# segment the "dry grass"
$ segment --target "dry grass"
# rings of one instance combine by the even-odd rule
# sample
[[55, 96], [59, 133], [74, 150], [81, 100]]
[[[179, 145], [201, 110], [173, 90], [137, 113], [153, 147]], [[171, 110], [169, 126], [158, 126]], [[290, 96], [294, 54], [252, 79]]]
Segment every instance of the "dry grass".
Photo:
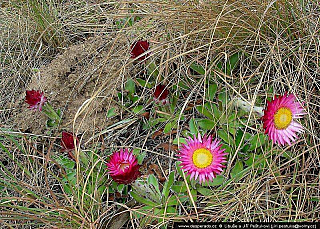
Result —
[[[42, 226], [73, 228], [80, 225], [86, 228], [98, 228], [97, 224], [110, 220], [114, 212], [121, 206], [132, 212], [139, 211], [138, 206], [128, 207], [107, 198], [91, 206], [85, 206], [82, 192], [72, 198], [53, 187], [62, 180], [53, 176], [56, 172], [48, 157], [58, 148], [52, 139], [60, 133], [43, 134], [35, 138], [29, 133], [13, 133], [16, 100], [24, 92], [35, 73], [33, 69], [49, 63], [60, 53], [75, 44], [80, 44], [89, 37], [114, 37], [106, 42], [109, 52], [97, 65], [96, 82], [87, 101], [74, 114], [73, 122], [65, 128], [84, 134], [83, 143], [86, 149], [93, 149], [104, 163], [107, 151], [123, 146], [145, 148], [151, 161], [159, 165], [163, 176], [167, 176], [171, 170], [175, 170], [175, 151], [158, 148], [160, 142], [149, 141], [153, 133], [142, 131], [136, 120], [137, 116], [130, 111], [123, 109], [118, 119], [130, 118], [134, 120], [111, 128], [107, 126], [85, 130], [80, 128], [85, 117], [94, 111], [90, 104], [102, 101], [114, 94], [112, 88], [123, 92], [123, 85], [128, 77], [142, 76], [151, 80], [152, 75], [145, 72], [140, 65], [133, 65], [128, 53], [128, 46], [137, 39], [147, 39], [151, 41], [151, 59], [155, 60], [163, 81], [172, 86], [187, 80], [193, 89], [186, 99], [178, 102], [177, 107], [181, 108], [181, 116], [188, 104], [198, 100], [204, 101], [205, 79], [211, 78], [218, 82], [218, 90], [226, 89], [230, 98], [240, 97], [254, 104], [264, 106], [266, 98], [287, 91], [295, 94], [308, 113], [302, 121], [306, 131], [293, 146], [285, 148], [275, 147], [259, 149], [267, 160], [267, 166], [261, 171], [253, 167], [247, 167], [240, 178], [229, 179], [227, 183], [219, 188], [211, 187], [213, 191], [209, 196], [200, 196], [201, 203], [198, 207], [182, 204], [176, 206], [180, 213], [179, 218], [206, 221], [311, 221], [319, 218], [319, 162], [319, 135], [320, 73], [319, 47], [319, 9], [315, 1], [216, 1], [121, 1], [117, 3], [106, 1], [75, 2], [45, 1], [42, 5], [33, 1], [4, 3], [0, 12], [1, 40], [0, 120], [1, 124], [0, 141], [14, 156], [14, 160], [7, 156], [7, 152], [2, 148], [0, 159], [9, 163], [2, 167], [1, 184], [12, 183], [4, 174], [10, 174], [6, 167], [15, 178], [16, 187], [26, 187], [36, 193], [37, 198], [11, 186], [1, 190], [0, 220], [8, 226], [24, 223], [37, 223]], [[227, 65], [226, 60], [236, 52], [241, 52], [238, 67], [229, 73], [223, 72], [215, 67], [218, 62]], [[262, 124], [254, 114], [250, 112], [243, 131], [250, 133], [262, 133]], [[120, 27], [114, 22], [134, 15], [142, 18], [131, 26]], [[238, 158], [238, 149], [230, 155], [224, 176], [228, 177]], [[190, 71], [190, 65], [194, 62], [204, 66], [205, 72], [201, 77]], [[122, 67], [104, 75], [101, 70], [108, 66], [116, 66], [117, 61], [123, 63]], [[31, 204], [44, 211], [43, 215], [23, 207]], [[85, 72], [77, 78], [78, 82], [88, 79], [94, 74]], [[141, 223], [141, 219], [132, 218], [127, 225], [138, 227]], [[177, 130], [179, 135], [187, 128], [187, 124], [180, 122]], [[117, 41], [127, 39], [127, 46], [118, 47]], [[13, 144], [11, 139], [22, 135], [26, 137], [18, 139], [19, 144]], [[149, 91], [143, 90], [140, 98], [148, 98]], [[226, 112], [230, 115], [234, 110], [228, 107]], [[14, 207], [16, 215], [8, 215]], [[190, 116], [194, 118], [198, 115], [195, 110]], [[28, 168], [29, 176], [21, 168]], [[215, 132], [220, 128], [216, 126], [211, 132]], [[174, 220], [168, 216], [164, 221]], [[283, 158], [289, 152], [291, 157]], [[88, 60], [95, 61], [94, 55]], [[178, 87], [175, 93], [182, 90]], [[22, 167], [17, 164], [17, 159]]]

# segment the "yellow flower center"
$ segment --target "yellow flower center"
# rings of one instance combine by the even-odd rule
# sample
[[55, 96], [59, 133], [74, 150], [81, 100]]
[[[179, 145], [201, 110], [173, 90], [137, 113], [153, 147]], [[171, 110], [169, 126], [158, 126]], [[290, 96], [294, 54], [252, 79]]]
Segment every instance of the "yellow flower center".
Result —
[[213, 157], [211, 153], [208, 149], [202, 148], [195, 150], [192, 157], [194, 165], [198, 168], [205, 168], [212, 164]]
[[279, 109], [278, 109], [274, 116], [274, 123], [277, 129], [286, 129], [290, 124], [292, 120], [292, 113], [290, 109], [284, 107]]
[[121, 163], [120, 166], [120, 170], [124, 171], [131, 165], [128, 163]]

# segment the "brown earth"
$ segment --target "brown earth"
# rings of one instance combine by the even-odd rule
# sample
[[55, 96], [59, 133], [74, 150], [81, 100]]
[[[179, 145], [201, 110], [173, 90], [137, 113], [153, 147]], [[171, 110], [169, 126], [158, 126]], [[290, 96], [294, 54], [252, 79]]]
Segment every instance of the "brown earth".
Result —
[[[117, 87], [121, 84], [121, 79], [126, 78], [127, 70], [124, 66], [128, 63], [130, 56], [129, 52], [130, 44], [127, 39], [120, 38], [92, 37], [81, 44], [75, 45], [65, 50], [63, 54], [59, 55], [48, 65], [40, 67], [35, 73], [25, 90], [42, 90], [50, 103], [56, 111], [59, 107], [63, 113], [63, 119], [59, 129], [80, 133], [91, 132], [102, 129], [109, 124], [106, 115], [108, 110], [112, 107], [117, 107], [113, 99], [116, 94]], [[47, 119], [43, 113], [27, 109], [27, 105], [24, 101], [26, 96], [23, 90], [15, 105], [17, 111], [13, 122], [19, 129], [36, 134], [43, 134], [47, 129], [45, 124]], [[75, 118], [75, 116], [83, 104], [89, 105], [81, 110], [79, 117]], [[90, 103], [84, 103], [91, 99]]]

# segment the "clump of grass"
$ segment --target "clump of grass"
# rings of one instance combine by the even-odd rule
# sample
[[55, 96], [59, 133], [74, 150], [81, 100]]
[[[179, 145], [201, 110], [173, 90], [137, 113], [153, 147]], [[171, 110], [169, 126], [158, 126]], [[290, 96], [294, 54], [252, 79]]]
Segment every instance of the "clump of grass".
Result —
[[[92, 154], [90, 161], [94, 169], [96, 160], [101, 162], [114, 147], [126, 146], [138, 148], [148, 156], [149, 160], [158, 165], [162, 175], [166, 177], [176, 168], [174, 148], [190, 133], [200, 131], [215, 134], [224, 141], [224, 146], [230, 152], [227, 167], [219, 182], [207, 187], [201, 187], [186, 181], [182, 174], [176, 174], [171, 196], [178, 200], [172, 211], [179, 212], [179, 219], [175, 215], [163, 214], [159, 221], [159, 213], [145, 204], [125, 204], [129, 197], [114, 198], [117, 192], [126, 195], [122, 188], [110, 195], [109, 191], [114, 189], [111, 183], [103, 183], [107, 188], [103, 195], [107, 198], [102, 201], [102, 195], [87, 194], [82, 185], [93, 182], [85, 175], [83, 180], [78, 179], [84, 172], [77, 167], [72, 197], [60, 189], [54, 189], [48, 183], [63, 185], [62, 179], [54, 176], [55, 171], [50, 169], [48, 157], [44, 155], [30, 163], [28, 158], [36, 152], [32, 147], [25, 151], [26, 140], [20, 140], [20, 144], [9, 144], [11, 140], [4, 137], [1, 141], [3, 156], [12, 168], [12, 172], [3, 167], [1, 182], [10, 188], [2, 189], [3, 222], [10, 226], [14, 223], [48, 225], [55, 227], [75, 226], [96, 227], [113, 219], [111, 212], [118, 210], [133, 212], [130, 224], [149, 226], [157, 223], [167, 225], [174, 220], [193, 219], [208, 221], [309, 221], [317, 218], [319, 210], [318, 170], [319, 158], [319, 127], [318, 107], [319, 101], [317, 80], [319, 76], [318, 37], [317, 1], [301, 2], [288, 1], [229, 1], [222, 4], [202, 1], [174, 2], [136, 1], [121, 3], [80, 4], [85, 8], [60, 4], [59, 13], [70, 6], [73, 10], [60, 21], [57, 12], [49, 7], [57, 7], [51, 2], [40, 4], [32, 1], [27, 5], [38, 31], [37, 36], [46, 42], [47, 47], [57, 47], [65, 45], [65, 27], [71, 28], [77, 38], [88, 34], [99, 36], [109, 33], [125, 34], [130, 42], [140, 39], [153, 40], [148, 64], [133, 64], [129, 61], [113, 75], [114, 88], [120, 88], [120, 99], [114, 98], [123, 109], [116, 115], [109, 109], [108, 118], [114, 118], [116, 124], [97, 132], [84, 144]], [[251, 111], [244, 113], [234, 108], [232, 101], [239, 97], [257, 106], [264, 106], [266, 99], [286, 91], [293, 93], [302, 101], [308, 114], [303, 121], [306, 131], [297, 143], [290, 147], [281, 148], [273, 145], [264, 137], [258, 115]], [[149, 105], [148, 99], [153, 86], [165, 81], [171, 92], [174, 105], [167, 109], [153, 108], [145, 111], [150, 113], [155, 125], [141, 117], [143, 109]], [[106, 81], [94, 89], [92, 99], [82, 106], [75, 118], [76, 124], [79, 113], [85, 113], [89, 107], [90, 102], [99, 97], [111, 81]], [[41, 180], [37, 186], [32, 187], [24, 178], [34, 174], [45, 174], [46, 180]], [[13, 61], [14, 52], [5, 46], [1, 53], [2, 59]], [[121, 78], [122, 71], [138, 72], [129, 79]], [[19, 66], [15, 66], [12, 79], [23, 71]], [[18, 54], [32, 53], [30, 48], [24, 51], [19, 49]], [[166, 134], [160, 141], [156, 137], [158, 132]], [[11, 152], [20, 152], [19, 162]], [[98, 190], [101, 183], [93, 183], [92, 188]], [[109, 20], [115, 24], [104, 25], [105, 20]], [[15, 217], [8, 217], [12, 209]], [[76, 18], [82, 18], [82, 22], [78, 24]], [[47, 150], [48, 144], [40, 143]], [[127, 53], [125, 48], [118, 52]], [[108, 61], [118, 61], [109, 57]], [[195, 203], [194, 198], [201, 201]]]

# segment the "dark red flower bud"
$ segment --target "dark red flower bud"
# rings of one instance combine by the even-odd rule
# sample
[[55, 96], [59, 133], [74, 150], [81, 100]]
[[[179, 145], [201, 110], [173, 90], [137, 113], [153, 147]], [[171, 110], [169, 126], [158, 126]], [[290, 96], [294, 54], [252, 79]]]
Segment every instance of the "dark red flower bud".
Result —
[[68, 157], [73, 160], [76, 161], [76, 159], [72, 152], [75, 148], [74, 142], [74, 138], [75, 138], [77, 147], [79, 144], [79, 140], [76, 135], [75, 137], [74, 134], [70, 132], [67, 132], [63, 131], [62, 134], [61, 142], [62, 152], [66, 152], [68, 153]]
[[159, 101], [163, 103], [163, 105], [164, 105], [169, 102], [167, 98], [169, 93], [169, 91], [166, 87], [166, 85], [165, 85], [160, 84], [156, 86], [154, 93], [154, 99], [157, 101]]
[[145, 60], [143, 59], [147, 58], [148, 54], [141, 56], [140, 55], [144, 53], [145, 52], [149, 49], [149, 42], [147, 41], [135, 41], [131, 46], [131, 58], [137, 58], [139, 56], [139, 60]]
[[128, 184], [136, 180], [141, 174], [139, 170], [140, 169], [140, 165], [138, 163], [137, 159], [133, 154], [133, 153], [128, 151], [128, 149], [125, 150], [125, 151], [121, 149], [119, 152], [114, 152], [110, 157], [110, 161], [106, 164], [108, 168], [110, 176], [111, 176], [114, 181], [120, 184]]
[[63, 131], [62, 134], [61, 143], [62, 151], [71, 151], [75, 149], [74, 141], [74, 137], [75, 138], [77, 146], [78, 146], [79, 142], [79, 140], [73, 133], [69, 132], [67, 132]]
[[26, 93], [26, 98], [25, 102], [29, 104], [29, 107], [27, 108], [34, 109], [39, 109], [40, 112], [42, 109], [42, 107], [47, 100], [43, 92], [34, 90], [27, 90]]

